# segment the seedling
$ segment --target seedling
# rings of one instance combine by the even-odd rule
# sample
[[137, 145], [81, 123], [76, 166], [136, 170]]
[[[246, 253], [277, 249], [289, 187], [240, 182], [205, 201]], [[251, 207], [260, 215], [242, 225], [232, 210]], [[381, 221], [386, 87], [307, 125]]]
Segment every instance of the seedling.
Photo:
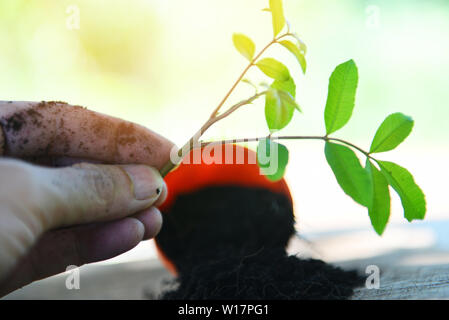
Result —
[[[256, 54], [256, 46], [250, 38], [242, 34], [233, 34], [234, 47], [250, 62], [198, 132], [180, 150], [179, 157], [197, 146], [203, 147], [213, 143], [234, 143], [258, 141], [257, 158], [262, 173], [272, 180], [278, 180], [283, 177], [289, 156], [288, 148], [276, 141], [285, 140], [321, 140], [325, 142], [325, 157], [343, 191], [359, 204], [367, 208], [373, 229], [380, 235], [384, 232], [390, 216], [390, 185], [398, 194], [402, 203], [405, 218], [410, 222], [416, 219], [423, 220], [426, 212], [425, 196], [408, 170], [392, 162], [378, 160], [375, 156], [380, 153], [392, 150], [404, 141], [411, 132], [414, 124], [412, 118], [401, 113], [394, 113], [388, 116], [379, 127], [368, 151], [348, 141], [330, 136], [348, 123], [353, 112], [358, 81], [358, 70], [354, 61], [350, 60], [337, 66], [330, 77], [327, 101], [324, 112], [324, 118], [326, 131], [323, 136], [286, 136], [274, 135], [289, 124], [295, 111], [302, 112], [296, 100], [296, 86], [289, 69], [282, 63], [271, 57], [263, 57], [271, 46], [281, 45], [295, 56], [304, 74], [307, 67], [305, 56], [307, 49], [305, 44], [291, 28], [284, 16], [282, 0], [269, 0], [269, 8], [263, 9], [272, 15], [273, 39]], [[265, 116], [269, 132], [266, 137], [207, 142], [200, 141], [201, 137], [212, 125], [229, 116], [242, 107], [250, 104], [261, 97], [265, 97]], [[252, 85], [256, 91], [254, 95], [222, 111], [230, 95], [241, 82]], [[272, 81], [271, 85], [257, 85], [244, 77], [251, 68], [257, 68]], [[178, 164], [170, 161], [160, 172], [164, 176]], [[366, 157], [365, 167], [361, 165], [355, 151]], [[272, 173], [270, 162], [276, 160], [276, 170]]]

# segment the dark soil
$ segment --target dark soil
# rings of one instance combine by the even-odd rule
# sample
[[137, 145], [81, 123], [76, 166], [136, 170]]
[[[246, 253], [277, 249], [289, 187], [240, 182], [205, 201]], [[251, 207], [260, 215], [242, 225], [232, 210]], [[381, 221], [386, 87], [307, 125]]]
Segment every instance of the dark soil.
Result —
[[345, 299], [351, 296], [355, 287], [363, 283], [362, 278], [354, 271], [345, 271], [318, 260], [304, 259], [287, 255], [285, 248], [289, 240], [295, 233], [292, 208], [288, 199], [283, 195], [274, 193], [265, 189], [234, 187], [211, 187], [192, 193], [179, 196], [169, 212], [164, 212], [164, 222], [163, 227], [157, 238], [158, 245], [177, 268], [179, 275], [176, 289], [163, 293], [162, 299]]

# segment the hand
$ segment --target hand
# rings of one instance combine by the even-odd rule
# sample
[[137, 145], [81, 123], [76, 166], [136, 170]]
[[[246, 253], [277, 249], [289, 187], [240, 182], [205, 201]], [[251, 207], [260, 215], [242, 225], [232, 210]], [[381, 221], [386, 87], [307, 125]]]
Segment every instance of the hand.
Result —
[[173, 144], [159, 135], [140, 126], [63, 103], [0, 102], [0, 156], [6, 156], [0, 159], [0, 296], [29, 283], [65, 271], [68, 265], [80, 266], [87, 263], [108, 259], [127, 251], [137, 245], [140, 241], [154, 237], [161, 228], [162, 218], [155, 206], [165, 200], [166, 187], [158, 171], [168, 159]]

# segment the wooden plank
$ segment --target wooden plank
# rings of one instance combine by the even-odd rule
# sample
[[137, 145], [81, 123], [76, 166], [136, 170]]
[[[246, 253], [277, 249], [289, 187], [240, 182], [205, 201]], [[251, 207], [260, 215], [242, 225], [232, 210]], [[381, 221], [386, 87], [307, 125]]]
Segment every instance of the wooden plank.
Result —
[[[36, 282], [9, 295], [4, 299], [155, 299], [171, 277], [158, 261], [153, 261], [126, 263], [111, 265], [95, 265], [85, 266], [80, 269], [81, 281], [81, 290], [67, 290], [65, 286], [66, 275], [60, 275]], [[440, 252], [427, 250], [399, 250], [399, 251], [361, 260], [348, 261], [336, 263], [344, 268], [357, 269], [364, 275], [366, 266], [371, 265], [377, 265], [380, 270], [380, 289], [358, 288], [352, 299], [449, 299], [449, 264], [438, 264], [433, 262], [449, 257], [449, 253], [445, 251]], [[407, 261], [417, 262], [426, 261], [427, 265], [410, 265]]]

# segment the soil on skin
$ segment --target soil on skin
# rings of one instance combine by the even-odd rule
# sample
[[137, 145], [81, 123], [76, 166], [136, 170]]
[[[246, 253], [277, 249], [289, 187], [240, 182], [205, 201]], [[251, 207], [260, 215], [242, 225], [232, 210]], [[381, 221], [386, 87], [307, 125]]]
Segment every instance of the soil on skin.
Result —
[[[56, 117], [60, 117], [59, 125], [59, 129], [64, 128], [64, 120], [61, 116], [69, 105], [65, 102], [59, 101], [51, 101], [47, 102], [43, 101], [37, 104], [31, 103], [30, 108], [16, 112], [8, 117], [0, 118], [0, 126], [4, 133], [5, 139], [9, 141], [10, 144], [17, 145], [21, 152], [29, 142], [27, 135], [20, 132], [25, 129], [36, 131], [47, 131], [52, 136], [57, 136], [57, 143], [64, 146], [64, 151], [67, 152], [70, 148], [71, 141], [70, 136], [74, 134], [74, 132], [65, 132], [60, 129], [58, 133], [54, 132], [55, 128], [54, 122]], [[48, 142], [46, 146], [43, 146], [36, 152], [41, 155], [48, 155], [56, 137]], [[74, 109], [85, 109], [84, 107], [78, 106], [70, 106]], [[54, 117], [47, 117], [50, 112]]]
[[[4, 117], [0, 117], [0, 128], [3, 132], [5, 137], [5, 148], [7, 154], [9, 146], [15, 146], [22, 153], [28, 144], [36, 144], [40, 146], [34, 153], [37, 157], [37, 162], [39, 157], [66, 156], [74, 153], [89, 154], [95, 153], [92, 149], [98, 140], [106, 142], [101, 151], [105, 154], [119, 154], [118, 150], [123, 147], [132, 147], [146, 139], [134, 124], [121, 122], [88, 110], [82, 106], [72, 105], [59, 101], [43, 101], [39, 103], [30, 103], [28, 108]], [[146, 146], [142, 147], [145, 152], [147, 158], [153, 158], [156, 147], [151, 146], [157, 142], [149, 142]], [[77, 118], [84, 118], [68, 124], [70, 117], [77, 116], [78, 111], [83, 113]], [[34, 141], [29, 141], [27, 132], [32, 130], [35, 134]], [[56, 155], [54, 151], [55, 146], [64, 146]], [[129, 158], [134, 160], [135, 154], [129, 153]], [[76, 123], [78, 133], [73, 128]], [[73, 145], [76, 141], [79, 145]]]
[[211, 187], [189, 194], [179, 196], [169, 212], [164, 212], [164, 225], [157, 238], [157, 243], [169, 259], [174, 263], [178, 270], [177, 288], [163, 293], [161, 299], [345, 299], [351, 296], [354, 288], [362, 284], [364, 280], [354, 271], [345, 271], [319, 260], [305, 259], [287, 255], [285, 248], [289, 240], [295, 233], [292, 207], [288, 199], [283, 195], [274, 193], [265, 189], [237, 187]]

